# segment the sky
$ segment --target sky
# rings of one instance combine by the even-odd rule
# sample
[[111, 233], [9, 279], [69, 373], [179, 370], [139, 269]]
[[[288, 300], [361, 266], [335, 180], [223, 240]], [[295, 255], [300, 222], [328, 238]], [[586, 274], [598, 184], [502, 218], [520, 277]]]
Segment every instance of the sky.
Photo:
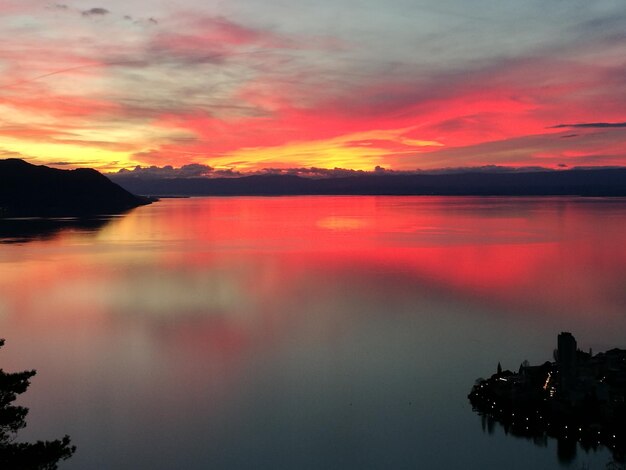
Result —
[[51, 2], [36, 0], [3, 0], [0, 4], [0, 158], [21, 157], [32, 163], [66, 167], [93, 167], [106, 172], [143, 167], [195, 169], [203, 174], [303, 168], [373, 170], [377, 165], [390, 171], [484, 166], [569, 168], [577, 166], [626, 166], [626, 3], [622, 0], [472, 0], [180, 0], [124, 0]]

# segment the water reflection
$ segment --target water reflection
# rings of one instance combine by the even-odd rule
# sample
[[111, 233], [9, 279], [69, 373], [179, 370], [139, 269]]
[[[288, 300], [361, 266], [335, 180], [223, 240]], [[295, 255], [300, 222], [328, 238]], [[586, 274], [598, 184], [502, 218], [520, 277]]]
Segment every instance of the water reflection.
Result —
[[77, 232], [84, 233], [95, 232], [103, 227], [113, 219], [110, 217], [99, 217], [83, 218], [68, 217], [64, 218], [0, 218], [0, 244], [23, 243], [36, 240], [48, 240], [53, 238], [63, 232]]
[[[579, 454], [587, 455], [598, 452], [602, 447], [600, 443], [590, 438], [577, 438], [574, 433], [559, 432], [549, 427], [539, 427], [535, 426], [527, 427], [519, 425], [515, 425], [510, 421], [502, 420], [487, 413], [480, 413], [482, 432], [490, 436], [494, 436], [497, 427], [507, 436], [527, 441], [540, 448], [548, 448], [550, 441], [556, 441], [556, 452], [559, 463], [566, 467], [571, 466], [575, 462]], [[622, 450], [613, 452], [610, 463], [620, 468], [626, 464], [626, 457]]]
[[[538, 409], [516, 407], [511, 409], [510, 404], [504, 405], [500, 404], [494, 409], [485, 404], [474, 401], [474, 409], [481, 417], [482, 431], [492, 436], [496, 426], [500, 426], [505, 435], [528, 440], [540, 447], [548, 447], [548, 440], [556, 440], [557, 446], [556, 451], [559, 461], [564, 464], [569, 464], [575, 461], [579, 448], [587, 454], [603, 448], [610, 450], [616, 462], [626, 462], [625, 446], [620, 434], [621, 428], [621, 420], [617, 419], [611, 423], [611, 427], [603, 427], [595, 422], [602, 413], [599, 407], [590, 407], [585, 411], [586, 417], [581, 421], [576, 422], [562, 413], [562, 407], [555, 412], [541, 402]], [[504, 409], [496, 409], [502, 406]]]
[[371, 197], [290, 197], [286, 198], [227, 198], [168, 200], [140, 208], [86, 236], [77, 232], [23, 245], [0, 246], [0, 327], [13, 346], [3, 357], [7, 369], [37, 368], [39, 382], [29, 398], [32, 410], [48, 410], [30, 417], [33, 434], [66, 432], [76, 437], [79, 452], [66, 468], [308, 468], [518, 468], [559, 466], [555, 452], [524, 445], [497, 433], [489, 440], [478, 431], [465, 397], [469, 385], [496, 360], [515, 367], [525, 358], [534, 363], [544, 360], [558, 331], [583, 331], [589, 347], [599, 350], [622, 345], [626, 318], [626, 252], [621, 248], [626, 232], [626, 204], [564, 198], [542, 199]]

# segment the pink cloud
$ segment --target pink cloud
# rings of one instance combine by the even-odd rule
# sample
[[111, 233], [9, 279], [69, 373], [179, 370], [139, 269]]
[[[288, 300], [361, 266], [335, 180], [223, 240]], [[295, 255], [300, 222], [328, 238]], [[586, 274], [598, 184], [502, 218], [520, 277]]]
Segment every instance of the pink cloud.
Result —
[[165, 56], [170, 55], [174, 57], [191, 60], [203, 58], [207, 61], [213, 61], [218, 62], [223, 58], [236, 53], [243, 48], [248, 47], [278, 49], [290, 46], [291, 42], [289, 38], [283, 37], [270, 31], [245, 26], [234, 22], [224, 17], [206, 16], [192, 16], [185, 15], [181, 18], [184, 25], [185, 33], [169, 30], [164, 30], [157, 34], [151, 42], [150, 49], [155, 53]]
[[[371, 62], [343, 61], [343, 54], [332, 54], [346, 45], [332, 37], [280, 34], [270, 28], [248, 26], [227, 17], [177, 13], [151, 28], [135, 28], [133, 35], [102, 41], [103, 33], [130, 33], [128, 21], [119, 24], [89, 21], [77, 15], [66, 20], [86, 23], [91, 35], [83, 43], [60, 35], [8, 37], [0, 54], [0, 62], [4, 65], [0, 98], [1, 105], [36, 117], [31, 125], [8, 126], [8, 118], [0, 132], [26, 139], [52, 139], [69, 143], [79, 129], [101, 129], [103, 122], [120, 128], [141, 122], [142, 131], [132, 134], [134, 141], [115, 144], [104, 139], [91, 143], [128, 151], [141, 163], [183, 165], [192, 161], [210, 161], [211, 157], [234, 154], [243, 149], [260, 149], [323, 141], [359, 133], [359, 137], [341, 142], [343, 146], [385, 152], [383, 164], [398, 168], [494, 163], [534, 164], [538, 161], [621, 160], [625, 150], [620, 133], [575, 132], [583, 137], [561, 138], [570, 133], [552, 126], [575, 122], [625, 122], [626, 82], [619, 53], [626, 51], [618, 42], [597, 41], [586, 45], [575, 44], [543, 52], [543, 56], [496, 59], [473, 66], [426, 71], [410, 63], [388, 65], [383, 58], [371, 57]], [[374, 136], [375, 131], [402, 130], [404, 138], [442, 142], [443, 148], [419, 148], [419, 154], [412, 154], [413, 144]], [[593, 51], [600, 51], [609, 46], [612, 52], [596, 60]], [[280, 162], [287, 166], [301, 166], [295, 154], [294, 161]], [[67, 83], [76, 84], [74, 95], [68, 88]], [[207, 74], [207, 63], [215, 73]], [[213, 77], [224, 77], [225, 84]]]
[[[172, 129], [184, 129], [197, 137], [196, 141], [182, 149], [208, 157], [235, 151], [240, 148], [280, 146], [295, 142], [323, 140], [347, 134], [376, 130], [410, 128], [405, 137], [443, 142], [445, 147], [406, 159], [406, 146], [397, 143], [374, 141], [355, 143], [388, 150], [387, 163], [397, 168], [431, 167], [437, 162], [448, 165], [477, 163], [536, 164], [535, 160], [552, 154], [551, 161], [595, 158], [600, 155], [612, 155], [604, 159], [615, 162], [625, 155], [620, 135], [609, 138], [561, 139], [557, 130], [550, 127], [563, 122], [616, 121], [624, 120], [625, 98], [607, 99], [615, 89], [626, 85], [626, 78], [615, 76], [614, 69], [589, 63], [538, 58], [496, 63], [488, 69], [424, 83], [404, 77], [399, 82], [355, 83], [351, 91], [331, 98], [310, 96], [306, 106], [299, 105], [299, 97], [312, 88], [306, 83], [300, 88], [297, 80], [277, 85], [259, 79], [242, 87], [236, 96], [247, 104], [268, 110], [268, 115], [222, 120], [205, 113], [162, 115], [157, 125]], [[593, 105], [600, 95], [602, 106]]]
[[77, 96], [58, 95], [41, 93], [34, 95], [18, 93], [14, 93], [10, 95], [0, 96], [0, 105], [7, 106], [22, 111], [26, 111], [43, 115], [47, 115], [57, 119], [74, 118], [88, 118], [103, 114], [115, 114], [121, 110], [121, 106], [115, 102], [92, 98], [94, 99]]

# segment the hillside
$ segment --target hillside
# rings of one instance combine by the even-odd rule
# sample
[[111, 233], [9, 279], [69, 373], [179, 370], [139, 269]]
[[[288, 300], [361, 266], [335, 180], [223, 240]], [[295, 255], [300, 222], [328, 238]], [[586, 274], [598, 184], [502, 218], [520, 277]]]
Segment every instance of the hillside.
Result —
[[148, 199], [133, 195], [93, 169], [60, 170], [44, 166], [36, 166], [19, 159], [0, 160], [0, 217], [17, 217], [36, 216], [40, 217], [61, 216], [83, 216], [120, 213], [141, 205], [150, 204]]

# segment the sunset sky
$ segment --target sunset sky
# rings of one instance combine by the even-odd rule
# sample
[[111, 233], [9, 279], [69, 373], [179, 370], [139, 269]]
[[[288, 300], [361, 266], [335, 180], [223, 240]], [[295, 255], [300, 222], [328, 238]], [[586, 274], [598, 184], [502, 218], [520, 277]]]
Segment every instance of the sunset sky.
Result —
[[626, 165], [626, 3], [622, 0], [525, 0], [435, 0], [207, 0], [153, 1], [125, 0], [52, 2], [37, 0], [3, 0], [0, 4], [0, 158], [19, 157], [34, 163], [66, 167], [87, 166], [110, 172], [138, 166], [180, 167], [248, 172], [268, 168], [328, 168], [409, 170], [490, 165], [551, 167]]

